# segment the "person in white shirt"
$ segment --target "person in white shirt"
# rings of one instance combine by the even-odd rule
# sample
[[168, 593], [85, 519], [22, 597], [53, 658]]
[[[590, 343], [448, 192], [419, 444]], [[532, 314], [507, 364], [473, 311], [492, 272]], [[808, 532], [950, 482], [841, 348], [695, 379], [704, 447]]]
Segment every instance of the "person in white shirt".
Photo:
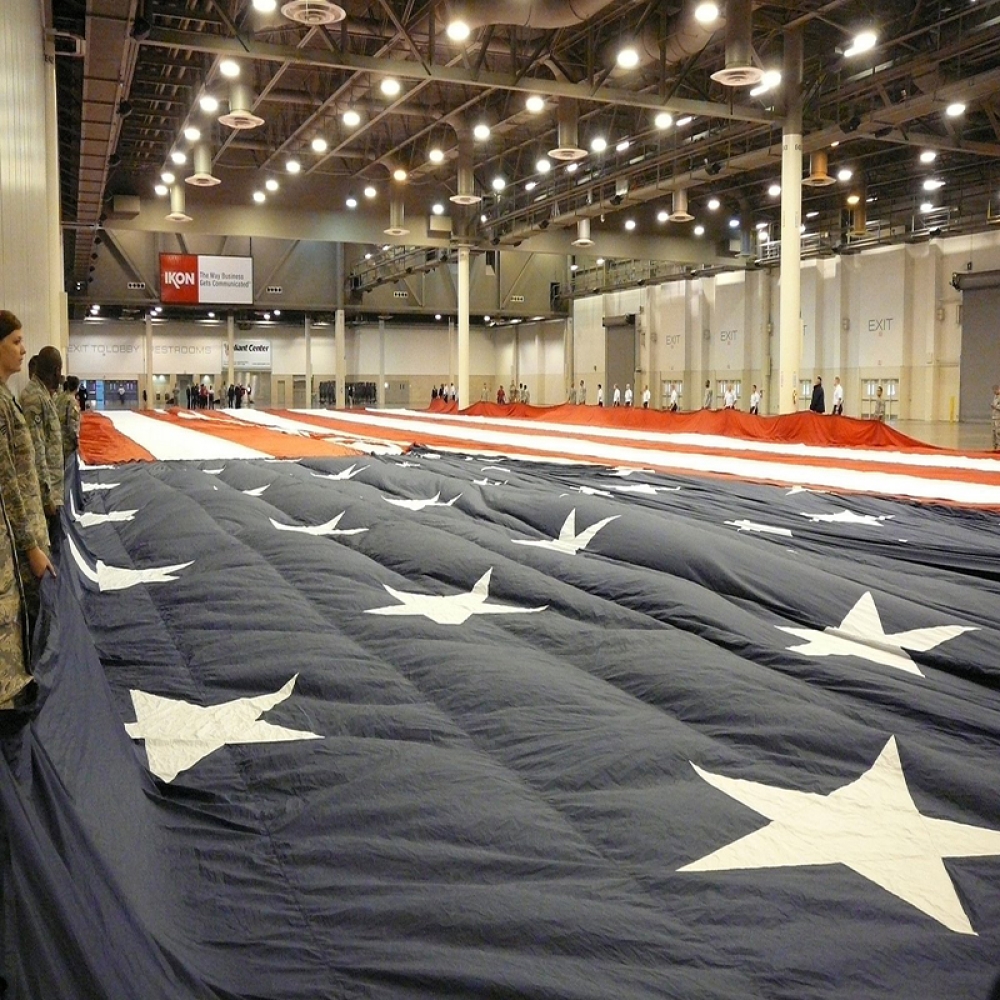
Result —
[[585, 382], [581, 378], [578, 396], [578, 401], [579, 405], [586, 405], [586, 400], [587, 394]]
[[613, 407], [621, 407], [621, 391], [616, 383], [613, 387]]
[[630, 384], [627, 384], [626, 386], [624, 398], [625, 406], [628, 407], [632, 407], [633, 403], [633, 392]]
[[843, 410], [844, 392], [839, 377], [835, 377], [834, 381], [833, 398], [833, 405], [831, 413], [835, 415], [843, 415]]
[[750, 413], [755, 415], [759, 414], [759, 407], [762, 395], [755, 384], [753, 386], [750, 398]]
[[521, 389], [521, 402], [525, 404], [530, 404], [530, 394], [528, 388], [526, 384], [522, 384]]
[[669, 405], [669, 411], [674, 412], [678, 411], [679, 401], [679, 396], [676, 384], [672, 384], [670, 388]]
[[708, 409], [713, 409], [713, 394], [710, 383], [710, 380], [706, 380], [703, 408]]
[[450, 401], [456, 401], [456, 390], [455, 385], [452, 381], [449, 386], [449, 397]]
[[604, 393], [603, 389], [602, 384], [598, 384], [597, 391], [597, 404], [600, 408], [604, 406]]
[[724, 397], [724, 408], [729, 409], [735, 409], [736, 403], [736, 394], [732, 384], [729, 384], [726, 389]]
[[651, 395], [648, 384], [643, 391], [642, 400], [642, 405], [644, 409], [648, 409]]

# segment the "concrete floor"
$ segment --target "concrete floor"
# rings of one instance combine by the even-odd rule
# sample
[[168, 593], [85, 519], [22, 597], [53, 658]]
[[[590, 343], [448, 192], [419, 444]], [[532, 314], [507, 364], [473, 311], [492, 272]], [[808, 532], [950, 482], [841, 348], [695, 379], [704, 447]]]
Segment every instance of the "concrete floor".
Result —
[[979, 423], [935, 422], [908, 420], [900, 420], [889, 423], [892, 427], [907, 435], [927, 444], [964, 451], [988, 451], [992, 448], [991, 425], [987, 422]]

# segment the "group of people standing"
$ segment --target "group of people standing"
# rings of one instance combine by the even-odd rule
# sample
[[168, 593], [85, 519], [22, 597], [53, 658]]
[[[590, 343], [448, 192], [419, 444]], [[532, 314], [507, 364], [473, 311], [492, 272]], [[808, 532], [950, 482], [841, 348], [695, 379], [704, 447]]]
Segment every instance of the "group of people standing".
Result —
[[16, 707], [30, 697], [30, 635], [38, 612], [40, 580], [47, 574], [57, 575], [52, 555], [59, 538], [59, 514], [63, 504], [64, 461], [78, 445], [80, 417], [76, 378], [62, 382], [62, 359], [58, 349], [47, 345], [29, 363], [29, 380], [16, 400], [7, 383], [22, 368], [26, 352], [21, 322], [13, 313], [0, 309], [0, 499], [5, 537], [0, 538], [0, 710]]

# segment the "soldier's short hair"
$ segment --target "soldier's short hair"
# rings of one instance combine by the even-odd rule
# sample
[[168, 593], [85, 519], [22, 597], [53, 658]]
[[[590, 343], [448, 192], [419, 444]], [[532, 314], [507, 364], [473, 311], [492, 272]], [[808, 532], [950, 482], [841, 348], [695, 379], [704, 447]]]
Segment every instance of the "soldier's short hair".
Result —
[[0, 310], [0, 340], [14, 332], [21, 329], [22, 325], [19, 319], [11, 312], [7, 310]]

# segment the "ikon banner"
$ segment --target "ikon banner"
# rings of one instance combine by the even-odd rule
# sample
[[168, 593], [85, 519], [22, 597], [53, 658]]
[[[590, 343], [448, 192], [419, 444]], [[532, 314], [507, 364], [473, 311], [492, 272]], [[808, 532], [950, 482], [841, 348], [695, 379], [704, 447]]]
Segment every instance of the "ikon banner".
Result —
[[160, 254], [160, 281], [161, 301], [167, 304], [227, 304], [250, 305], [253, 301], [253, 259], [248, 257], [213, 256], [182, 254]]

